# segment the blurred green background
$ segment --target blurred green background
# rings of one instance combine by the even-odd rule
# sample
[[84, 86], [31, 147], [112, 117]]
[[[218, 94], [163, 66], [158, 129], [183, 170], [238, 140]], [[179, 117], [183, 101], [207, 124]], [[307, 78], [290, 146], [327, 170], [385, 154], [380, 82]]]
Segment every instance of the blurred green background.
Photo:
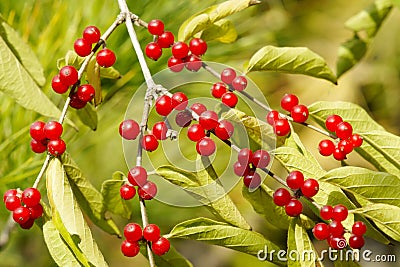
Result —
[[[239, 34], [238, 41], [230, 45], [211, 41], [204, 60], [219, 62], [241, 69], [255, 51], [267, 44], [279, 46], [306, 46], [324, 57], [334, 70], [336, 62], [336, 54], [339, 44], [352, 37], [352, 33], [344, 28], [344, 21], [374, 1], [356, 1], [268, 0], [231, 17]], [[400, 11], [394, 8], [386, 20], [362, 63], [339, 79], [339, 85], [335, 86], [325, 81], [303, 76], [272, 73], [253, 73], [248, 76], [260, 87], [272, 108], [278, 108], [280, 99], [285, 92], [296, 93], [305, 105], [320, 100], [355, 102], [367, 109], [376, 120], [393, 133], [400, 134], [400, 107], [398, 103], [400, 96]], [[47, 84], [42, 90], [61, 107], [63, 98], [53, 93], [50, 86], [51, 79], [57, 72], [56, 61], [65, 55], [87, 25], [97, 25], [103, 32], [119, 13], [117, 1], [87, 0], [83, 2], [75, 0], [64, 1], [36, 0], [2, 0], [0, 4], [0, 13], [20, 34], [33, 49], [44, 67]], [[65, 136], [69, 152], [84, 172], [99, 189], [103, 180], [110, 178], [112, 173], [117, 170], [127, 171], [120, 138], [117, 128], [125, 113], [126, 108], [134, 92], [142, 84], [143, 79], [124, 26], [120, 26], [106, 44], [117, 53], [116, 67], [123, 74], [123, 78], [117, 81], [104, 80], [103, 87], [104, 93], [117, 92], [110, 100], [98, 108], [99, 122], [97, 131], [93, 132], [81, 124], [74, 113], [70, 116], [79, 126], [79, 132], [69, 128]], [[44, 155], [35, 155], [30, 151], [28, 130], [29, 124], [40, 117], [33, 112], [25, 110], [0, 93], [0, 193], [17, 186], [23, 188], [31, 185], [44, 159]], [[166, 1], [162, 0], [143, 1], [128, 1], [131, 10], [146, 21], [156, 18], [163, 20], [167, 29], [176, 34], [181, 23], [193, 13], [221, 1], [199, 0]], [[0, 252], [0, 266], [53, 266], [38, 227], [28, 232], [16, 229], [7, 248]], [[205, 245], [191, 241], [173, 242], [177, 249], [197, 266], [268, 266], [252, 257], [225, 249]], [[211, 215], [203, 208], [186, 209], [171, 207], [152, 200], [148, 205], [150, 221], [160, 224], [163, 233], [167, 233], [173, 225], [186, 219]], [[104, 234], [93, 226], [94, 235], [110, 266], [132, 265], [145, 266], [147, 261], [141, 256], [131, 259], [124, 258], [119, 250], [121, 240]], [[264, 227], [265, 222], [260, 219], [242, 197], [239, 186], [230, 193], [245, 216], [255, 228], [278, 242], [285, 243], [285, 236], [280, 232], [272, 232]], [[315, 134], [306, 128], [301, 138], [316, 156]], [[168, 56], [164, 55], [158, 62], [148, 61], [153, 74], [165, 68]], [[143, 47], [151, 40], [151, 36], [143, 29], [137, 29]], [[2, 229], [9, 214], [0, 204], [0, 228]], [[338, 166], [332, 160], [317, 156], [325, 168]], [[355, 155], [349, 158], [354, 165], [369, 166]], [[388, 253], [393, 252], [392, 248], [378, 247], [379, 251]], [[134, 221], [141, 220], [135, 203]], [[120, 229], [128, 222], [120, 220]], [[374, 242], [369, 240], [368, 245], [375, 246]]]

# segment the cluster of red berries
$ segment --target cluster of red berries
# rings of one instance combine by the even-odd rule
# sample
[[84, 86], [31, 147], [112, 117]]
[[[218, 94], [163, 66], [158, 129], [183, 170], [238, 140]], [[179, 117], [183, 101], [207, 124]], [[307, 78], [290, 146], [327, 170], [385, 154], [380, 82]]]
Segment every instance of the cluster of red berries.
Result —
[[129, 170], [127, 177], [128, 177], [128, 182], [121, 186], [120, 193], [121, 197], [125, 200], [130, 200], [136, 195], [136, 191], [135, 186], [139, 187], [138, 188], [137, 192], [140, 198], [146, 200], [150, 200], [154, 198], [157, 193], [157, 188], [156, 184], [148, 180], [148, 175], [146, 169], [140, 166], [136, 166]]
[[35, 121], [30, 127], [30, 135], [32, 138], [30, 145], [33, 152], [38, 153], [42, 153], [47, 150], [50, 154], [54, 156], [58, 156], [64, 153], [66, 149], [66, 143], [61, 139], [61, 135], [63, 131], [63, 127], [60, 123], [56, 121], [52, 121], [45, 123], [41, 121]]
[[[347, 242], [344, 237], [345, 229], [341, 222], [346, 219], [348, 215], [348, 211], [346, 207], [342, 205], [337, 205], [334, 207], [327, 205], [321, 208], [320, 213], [321, 218], [325, 220], [331, 220], [330, 224], [323, 223], [319, 223], [315, 225], [313, 229], [313, 233], [316, 239], [321, 240], [327, 240], [329, 246], [335, 249], [342, 249], [347, 246]], [[360, 221], [358, 221], [353, 224], [352, 229], [352, 234], [349, 239], [349, 244], [351, 248], [355, 249], [359, 249], [363, 247], [365, 243], [363, 236], [366, 232], [367, 228], [365, 224]]]
[[10, 189], [5, 192], [3, 197], [3, 201], [5, 205], [8, 210], [13, 212], [13, 218], [15, 222], [19, 224], [21, 228], [26, 229], [30, 229], [33, 225], [34, 221], [42, 216], [43, 212], [43, 208], [41, 204], [40, 205], [41, 196], [40, 192], [35, 188], [28, 188], [22, 191], [15, 189]]
[[143, 230], [138, 224], [134, 223], [130, 223], [125, 226], [124, 231], [124, 235], [126, 239], [122, 242], [121, 246], [121, 250], [123, 254], [127, 257], [134, 257], [140, 252], [140, 248], [139, 241], [144, 241], [151, 242], [151, 248], [153, 252], [157, 255], [161, 256], [168, 252], [170, 248], [170, 244], [169, 240], [165, 238], [160, 235], [160, 230], [158, 226], [154, 224], [150, 224], [146, 226]]
[[333, 141], [327, 139], [323, 140], [319, 143], [319, 150], [320, 154], [324, 156], [328, 156], [332, 155], [337, 160], [342, 160], [346, 159], [346, 155], [352, 152], [354, 148], [361, 146], [363, 142], [363, 138], [357, 134], [353, 134], [353, 129], [350, 123], [346, 122], [338, 115], [331, 115], [326, 118], [325, 123], [326, 129], [330, 131], [335, 133], [340, 140], [335, 144]]
[[293, 217], [299, 216], [303, 209], [303, 204], [297, 199], [301, 197], [299, 196], [304, 196], [308, 198], [311, 198], [317, 194], [319, 190], [319, 184], [316, 179], [310, 178], [305, 180], [303, 174], [299, 171], [293, 171], [289, 173], [286, 179], [286, 185], [295, 192], [293, 197], [288, 190], [284, 188], [280, 188], [275, 191], [273, 195], [273, 200], [276, 205], [280, 206], [284, 206], [287, 215]]

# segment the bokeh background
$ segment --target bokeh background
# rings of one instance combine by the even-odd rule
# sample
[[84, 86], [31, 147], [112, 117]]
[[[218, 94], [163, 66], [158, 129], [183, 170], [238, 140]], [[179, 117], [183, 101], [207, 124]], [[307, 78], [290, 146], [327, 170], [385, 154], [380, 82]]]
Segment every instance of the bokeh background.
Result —
[[[352, 32], [343, 27], [344, 21], [374, 1], [362, 1], [264, 0], [260, 5], [252, 7], [231, 17], [239, 35], [236, 43], [228, 44], [211, 42], [204, 59], [230, 65], [240, 70], [255, 51], [267, 44], [279, 46], [307, 46], [325, 58], [331, 68], [335, 68], [339, 44], [352, 37]], [[339, 84], [335, 86], [325, 81], [299, 75], [280, 74], [271, 72], [252, 73], [248, 76], [257, 84], [273, 108], [279, 108], [279, 99], [288, 92], [297, 94], [305, 105], [319, 100], [355, 102], [368, 110], [373, 117], [387, 129], [396, 134], [400, 134], [400, 78], [400, 11], [394, 8], [382, 26], [363, 61], [339, 79]], [[54, 102], [61, 106], [64, 98], [53, 93], [50, 86], [51, 79], [57, 72], [56, 61], [72, 48], [73, 42], [87, 25], [96, 25], [102, 30], [106, 29], [118, 13], [117, 1], [85, 0], [54, 1], [46, 0], [1, 0], [0, 13], [21, 35], [35, 52], [44, 68], [48, 83], [42, 89]], [[124, 76], [117, 81], [104, 80], [103, 85], [106, 102], [98, 108], [99, 122], [98, 129], [94, 132], [81, 124], [74, 112], [69, 115], [79, 126], [79, 132], [69, 128], [65, 136], [69, 152], [90, 180], [99, 188], [103, 180], [109, 179], [115, 170], [127, 171], [120, 137], [117, 133], [117, 128], [125, 113], [126, 108], [134, 92], [144, 82], [124, 26], [116, 30], [108, 42], [108, 46], [116, 52], [118, 60], [115, 66]], [[24, 188], [31, 185], [43, 162], [44, 155], [35, 155], [30, 151], [28, 128], [32, 121], [40, 119], [39, 115], [21, 108], [11, 99], [0, 93], [0, 193], [17, 186]], [[54, 266], [46, 248], [38, 227], [34, 227], [31, 231], [15, 230], [8, 245], [0, 254], [0, 266]], [[163, 0], [128, 1], [131, 10], [146, 21], [156, 18], [163, 19], [168, 30], [177, 33], [180, 25], [185, 19], [200, 10], [221, 1], [199, 0], [167, 1]], [[197, 266], [219, 267], [226, 266], [269, 266], [246, 254], [190, 241], [172, 241], [178, 250]], [[174, 225], [184, 220], [201, 216], [212, 216], [205, 208], [176, 208], [153, 201], [148, 203], [150, 221], [159, 224], [163, 233], [167, 233]], [[131, 259], [123, 258], [119, 249], [121, 240], [104, 234], [93, 226], [94, 235], [110, 266], [146, 266], [146, 259], [142, 256]], [[239, 185], [230, 194], [245, 216], [255, 228], [277, 242], [285, 243], [285, 233], [272, 231], [241, 196]], [[301, 134], [303, 141], [327, 169], [338, 167], [336, 163], [318, 156], [315, 134], [307, 129], [296, 128]], [[366, 246], [384, 254], [398, 253], [395, 248], [378, 245], [369, 239]], [[158, 62], [148, 61], [153, 74], [165, 68], [168, 56], [164, 55]], [[137, 29], [143, 48], [152, 39], [145, 29]], [[0, 204], [0, 230], [4, 226], [9, 214]], [[359, 166], [369, 165], [353, 154], [349, 162]], [[140, 221], [137, 202], [132, 220]], [[128, 221], [118, 220], [121, 229]], [[363, 266], [378, 266], [376, 262], [369, 265], [363, 262]], [[379, 264], [379, 266], [396, 266], [391, 264]]]

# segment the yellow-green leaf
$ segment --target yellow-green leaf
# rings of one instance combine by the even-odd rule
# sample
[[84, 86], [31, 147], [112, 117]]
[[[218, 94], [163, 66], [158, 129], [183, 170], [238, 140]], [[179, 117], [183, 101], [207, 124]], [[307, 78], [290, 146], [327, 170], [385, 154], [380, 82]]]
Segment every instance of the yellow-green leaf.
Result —
[[341, 76], [359, 62], [364, 56], [367, 50], [368, 44], [356, 36], [351, 39], [340, 45], [338, 52], [338, 58], [336, 66], [337, 77], [339, 78]]
[[102, 101], [101, 81], [100, 76], [100, 67], [97, 63], [94, 57], [90, 61], [86, 70], [86, 76], [89, 84], [91, 84], [95, 89], [94, 106], [95, 106], [99, 105]]
[[234, 25], [231, 20], [225, 19], [221, 19], [206, 29], [201, 33], [201, 39], [205, 40], [206, 41], [216, 40], [223, 43], [233, 43], [237, 38], [237, 32]]

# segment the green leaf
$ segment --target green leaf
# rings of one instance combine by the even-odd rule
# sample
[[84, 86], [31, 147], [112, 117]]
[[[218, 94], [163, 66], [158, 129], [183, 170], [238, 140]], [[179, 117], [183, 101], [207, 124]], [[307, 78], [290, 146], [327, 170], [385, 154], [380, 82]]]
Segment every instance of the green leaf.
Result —
[[212, 25], [216, 22], [226, 17], [243, 10], [250, 6], [261, 3], [256, 0], [232, 0], [223, 2], [217, 5], [212, 6], [195, 14], [189, 18], [183, 23], [179, 29], [178, 36], [178, 40], [186, 42], [197, 33], [198, 33], [206, 29]]
[[80, 169], [68, 154], [64, 153], [61, 159], [66, 173], [66, 177], [67, 177], [74, 194], [74, 195], [80, 206], [92, 221], [95, 224], [99, 227], [104, 231], [108, 233], [120, 236], [120, 232], [118, 228], [114, 222], [111, 218], [106, 218], [104, 213], [105, 209], [104, 207], [105, 203], [102, 195], [90, 182], [86, 177], [84, 177]]
[[214, 172], [213, 176], [216, 175], [214, 170], [209, 167], [207, 172], [206, 169], [196, 172], [189, 172], [170, 165], [164, 165], [166, 166], [161, 166], [156, 169], [156, 173], [170, 182], [181, 187], [189, 194], [203, 204], [217, 217], [235, 226], [245, 229], [252, 229], [246, 221], [223, 187], [214, 179], [218, 178], [210, 176], [210, 173]]
[[393, 4], [396, 5], [399, 9], [400, 7], [400, 0], [392, 0]]
[[323, 58], [306, 47], [276, 47], [268, 45], [262, 48], [255, 53], [251, 58], [245, 72], [258, 71], [272, 71], [283, 72], [293, 74], [302, 74], [318, 78], [327, 80], [335, 84], [337, 81], [336, 77]]
[[121, 77], [121, 76], [120, 72], [113, 67], [108, 67], [110, 68], [100, 68], [100, 76], [101, 78], [114, 79], [120, 79]]
[[124, 174], [121, 172], [115, 172], [113, 175], [113, 179], [104, 181], [102, 185], [101, 191], [104, 201], [103, 212], [109, 211], [126, 219], [130, 219], [132, 214], [132, 206], [128, 205], [127, 201], [122, 199], [119, 192], [121, 187], [124, 183]]
[[345, 22], [345, 26], [350, 29], [356, 32], [362, 31], [366, 31], [369, 38], [374, 37], [383, 22], [389, 13], [392, 7], [392, 0], [378, 0], [364, 10], [355, 15]]
[[90, 230], [85, 220], [76, 200], [68, 179], [67, 179], [64, 168], [59, 159], [53, 158], [50, 162], [47, 170], [46, 177], [48, 196], [53, 213], [57, 212], [60, 216], [61, 221], [67, 230], [69, 234], [77, 236], [79, 238], [78, 245], [79, 248], [88, 259], [94, 266], [108, 266], [103, 257], [94, 240]]
[[398, 207], [386, 204], [374, 204], [367, 206], [353, 210], [353, 213], [360, 214], [372, 220], [376, 225], [380, 229], [387, 235], [395, 240], [400, 242], [400, 208]]
[[[266, 239], [260, 234], [256, 232], [232, 226], [228, 224], [205, 218], [197, 218], [195, 219], [189, 220], [176, 225], [166, 237], [169, 238], [181, 238], [201, 241], [206, 243], [225, 247], [249, 254], [255, 256], [261, 251], [262, 252], [266, 247], [269, 251], [273, 250], [277, 251], [280, 249], [277, 245]], [[276, 254], [274, 254], [273, 262], [279, 265], [284, 265], [276, 259]]]
[[368, 44], [356, 36], [351, 39], [340, 45], [338, 52], [338, 58], [336, 66], [336, 70], [338, 78], [354, 66], [363, 58], [367, 51]]
[[82, 122], [83, 123], [87, 126], [94, 131], [97, 129], [98, 120], [97, 111], [91, 104], [86, 104], [85, 107], [76, 111], [78, 115], [78, 116]]
[[[175, 248], [171, 245], [170, 250], [165, 254], [161, 256], [153, 255], [154, 256], [155, 262], [157, 267], [191, 267], [193, 266], [191, 262], [185, 258], [178, 252], [177, 252]], [[141, 251], [140, 251], [147, 259], [148, 257], [147, 250], [146, 246], [141, 244]]]
[[229, 20], [225, 19], [221, 19], [206, 29], [201, 33], [201, 39], [205, 40], [206, 41], [216, 40], [222, 43], [233, 43], [237, 38], [237, 32], [233, 23]]
[[97, 63], [94, 57], [93, 57], [90, 61], [86, 70], [86, 76], [89, 84], [91, 84], [95, 89], [94, 106], [95, 106], [99, 105], [102, 101], [101, 81], [100, 74], [100, 67]]

